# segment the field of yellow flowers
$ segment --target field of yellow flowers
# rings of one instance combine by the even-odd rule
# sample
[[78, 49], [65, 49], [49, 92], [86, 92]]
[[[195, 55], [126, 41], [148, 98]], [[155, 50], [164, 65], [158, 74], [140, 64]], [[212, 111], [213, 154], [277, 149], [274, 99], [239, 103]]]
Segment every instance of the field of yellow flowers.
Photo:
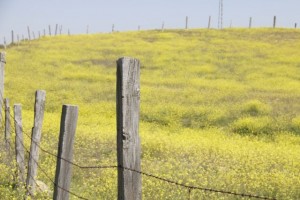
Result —
[[[80, 165], [116, 165], [116, 61], [119, 57], [126, 56], [138, 58], [141, 63], [141, 98], [140, 131], [142, 146], [142, 171], [190, 185], [202, 187], [283, 199], [300, 199], [300, 35], [300, 31], [288, 29], [234, 29], [214, 30], [197, 29], [185, 30], [146, 31], [68, 36], [46, 37], [33, 41], [24, 41], [18, 46], [12, 46], [6, 49], [7, 62], [5, 72], [5, 97], [10, 98], [11, 104], [22, 103], [24, 134], [30, 135], [33, 119], [34, 92], [38, 89], [46, 90], [46, 111], [44, 121], [41, 146], [53, 153], [57, 152], [58, 137], [62, 104], [74, 104], [79, 106], [79, 116], [75, 143], [74, 162]], [[71, 191], [89, 199], [117, 199], [117, 169], [91, 169], [85, 170], [73, 167]], [[189, 193], [187, 189], [143, 176], [143, 199], [189, 199]], [[0, 166], [1, 173], [0, 178], [4, 183], [0, 188], [0, 195], [5, 199], [19, 199], [24, 193], [13, 189], [14, 179], [10, 168], [1, 161]], [[191, 190], [191, 199], [247, 199], [247, 198], [217, 193]], [[39, 163], [49, 177], [54, 179], [56, 158], [41, 152]], [[52, 189], [54, 185], [40, 169], [37, 177]], [[51, 194], [39, 194], [41, 199], [52, 199]], [[24, 136], [26, 146], [29, 150], [29, 138]], [[0, 161], [5, 157], [2, 151]], [[71, 199], [78, 199], [71, 195]]]

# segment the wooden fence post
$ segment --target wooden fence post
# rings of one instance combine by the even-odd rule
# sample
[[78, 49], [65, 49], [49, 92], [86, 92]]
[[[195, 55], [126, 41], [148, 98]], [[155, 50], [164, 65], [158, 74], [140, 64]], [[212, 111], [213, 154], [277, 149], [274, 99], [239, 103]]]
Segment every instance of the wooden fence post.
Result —
[[57, 35], [58, 29], [58, 24], [56, 24], [55, 33], [55, 37]]
[[4, 99], [4, 70], [6, 61], [5, 60], [5, 54], [4, 52], [0, 52], [0, 122], [2, 125], [2, 110]]
[[209, 16], [208, 25], [208, 29], [210, 29], [211, 23], [211, 16]]
[[112, 32], [113, 34], [114, 30], [115, 27], [113, 23], [112, 28]]
[[11, 34], [12, 37], [11, 44], [14, 44], [14, 31], [12, 29]]
[[45, 100], [46, 92], [42, 90], [37, 90], [35, 96], [34, 118], [34, 125], [32, 129], [30, 153], [28, 164], [28, 169], [26, 183], [27, 191], [27, 195], [33, 195], [35, 191], [36, 186], [34, 178], [35, 179], [37, 175], [37, 169], [39, 154], [39, 146], [41, 137], [42, 125], [44, 116]]
[[71, 35], [70, 30], [69, 28], [68, 30], [68, 35], [70, 36]]
[[11, 146], [11, 140], [10, 142], [11, 136], [11, 129], [10, 112], [9, 99], [7, 98], [4, 99], [5, 107], [5, 144], [6, 150], [8, 157], [9, 158], [11, 154], [10, 150]]
[[141, 171], [140, 159], [141, 149], [140, 145], [139, 130], [140, 91], [140, 62], [136, 59], [125, 57], [117, 60], [117, 147], [118, 171], [118, 200], [140, 200], [142, 197], [141, 174], [127, 169]]
[[297, 23], [295, 23], [294, 27], [296, 30], [297, 26]]
[[188, 29], [188, 16], [186, 16], [186, 18], [185, 29]]
[[62, 33], [62, 25], [60, 25], [60, 36]]
[[250, 17], [249, 22], [249, 29], [253, 28], [252, 27], [252, 17]]
[[31, 39], [30, 30], [29, 26], [27, 26], [28, 35], [28, 39], [30, 42]]
[[20, 104], [15, 104], [14, 107], [14, 111], [15, 131], [16, 135], [15, 139], [16, 159], [17, 168], [17, 172], [18, 182], [20, 186], [24, 184], [25, 184], [25, 164], [24, 151], [23, 134], [22, 121], [22, 117], [21, 112], [22, 108]]
[[276, 28], [276, 16], [274, 16], [273, 21], [273, 28]]
[[[63, 105], [62, 110], [59, 141], [58, 147], [57, 162], [56, 168], [55, 183], [53, 197], [54, 200], [69, 200], [69, 192], [66, 192], [67, 189], [69, 191], [71, 180], [71, 175], [72, 165], [65, 160], [72, 162], [73, 156], [73, 147], [76, 129], [78, 116], [78, 107], [70, 105]], [[61, 158], [65, 159], [63, 161]]]
[[164, 31], [165, 23], [163, 21], [161, 31], [163, 32]]
[[34, 30], [33, 32], [32, 30], [33, 40], [37, 39], [35, 37], [35, 35]]

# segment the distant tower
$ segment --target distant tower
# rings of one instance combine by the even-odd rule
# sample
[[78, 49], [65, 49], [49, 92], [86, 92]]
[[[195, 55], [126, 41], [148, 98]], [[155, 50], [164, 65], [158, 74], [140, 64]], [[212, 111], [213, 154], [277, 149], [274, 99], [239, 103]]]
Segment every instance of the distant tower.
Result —
[[218, 24], [218, 28], [221, 29], [223, 28], [223, 0], [219, 0], [219, 9]]

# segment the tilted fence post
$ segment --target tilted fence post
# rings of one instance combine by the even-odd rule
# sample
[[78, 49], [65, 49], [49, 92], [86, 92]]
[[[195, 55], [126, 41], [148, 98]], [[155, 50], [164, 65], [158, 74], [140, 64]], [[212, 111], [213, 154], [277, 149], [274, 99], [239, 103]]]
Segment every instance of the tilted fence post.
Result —
[[18, 182], [20, 186], [24, 184], [25, 182], [25, 164], [24, 151], [23, 134], [22, 121], [22, 117], [21, 112], [22, 108], [20, 104], [15, 104], [14, 107], [14, 111], [15, 131], [16, 135], [15, 139], [16, 159], [17, 168], [17, 172]]
[[53, 199], [56, 200], [69, 200], [69, 191], [71, 180], [71, 175], [72, 165], [68, 162], [64, 161], [67, 160], [72, 162], [73, 156], [73, 147], [76, 129], [78, 116], [78, 107], [70, 105], [63, 105], [61, 118], [60, 131], [57, 159], [55, 181]]
[[7, 98], [4, 99], [5, 107], [5, 144], [6, 150], [8, 157], [9, 158], [11, 154], [10, 150], [11, 146], [11, 127], [10, 116], [10, 112], [9, 99]]
[[118, 200], [140, 200], [142, 197], [141, 174], [131, 170], [141, 171], [141, 164], [140, 157], [141, 151], [139, 133], [139, 121], [140, 99], [140, 62], [136, 59], [123, 57], [117, 61], [117, 149], [118, 171]]
[[0, 124], [2, 124], [2, 110], [4, 98], [4, 70], [6, 61], [5, 60], [5, 54], [4, 52], [0, 52]]
[[32, 129], [30, 153], [28, 164], [28, 169], [26, 183], [27, 191], [27, 195], [33, 195], [35, 191], [36, 186], [35, 181], [35, 179], [37, 175], [37, 170], [39, 154], [39, 147], [41, 136], [42, 126], [44, 115], [45, 102], [46, 92], [42, 90], [37, 90], [35, 96], [34, 119], [34, 125]]

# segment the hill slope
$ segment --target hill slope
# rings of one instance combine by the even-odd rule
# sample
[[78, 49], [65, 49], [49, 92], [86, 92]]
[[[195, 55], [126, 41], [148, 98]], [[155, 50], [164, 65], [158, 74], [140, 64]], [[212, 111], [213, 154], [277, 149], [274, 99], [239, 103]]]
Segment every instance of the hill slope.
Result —
[[[226, 30], [200, 30], [147, 31], [90, 35], [47, 37], [7, 49], [7, 58], [5, 86], [5, 96], [10, 98], [12, 103], [22, 103], [23, 109], [24, 132], [30, 133], [33, 115], [34, 90], [43, 89], [47, 91], [42, 147], [56, 153], [61, 105], [66, 103], [79, 105], [80, 112], [75, 145], [75, 162], [84, 165], [112, 165], [116, 164], [115, 139], [115, 103], [116, 67], [115, 60], [123, 56], [137, 57], [141, 62], [141, 119], [140, 132], [142, 140], [142, 170], [193, 185], [239, 192], [251, 193], [264, 196], [272, 196], [282, 199], [300, 199], [299, 185], [300, 163], [300, 105], [298, 101], [300, 94], [300, 32], [296, 30], [276, 29], [230, 29]], [[73, 168], [72, 190], [90, 199], [116, 199], [116, 170], [82, 170]], [[186, 199], [188, 194], [186, 189], [167, 184], [147, 177], [143, 177], [143, 199]], [[236, 199], [232, 196], [192, 191], [192, 199]], [[41, 153], [41, 164], [54, 179], [55, 166], [53, 158]], [[51, 187], [51, 182], [39, 171], [39, 178]], [[7, 187], [0, 191], [8, 195]]]

